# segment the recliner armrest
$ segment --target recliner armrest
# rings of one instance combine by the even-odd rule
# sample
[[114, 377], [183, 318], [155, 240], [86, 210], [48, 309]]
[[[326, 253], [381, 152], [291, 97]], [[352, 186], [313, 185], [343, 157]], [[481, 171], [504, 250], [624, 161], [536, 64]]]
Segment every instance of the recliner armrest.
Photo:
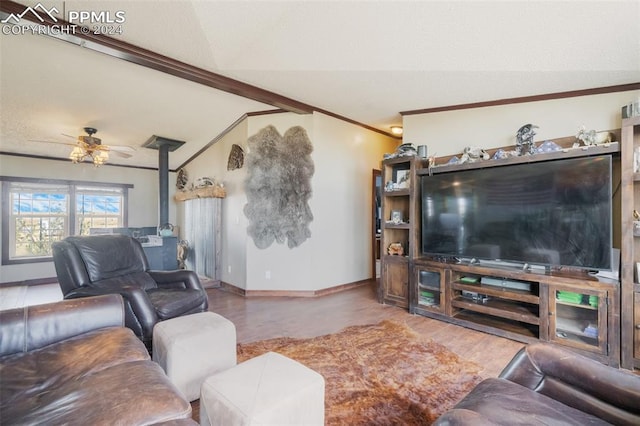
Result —
[[0, 311], [0, 356], [4, 356], [36, 349], [79, 335], [102, 328], [111, 327], [124, 327], [124, 307], [122, 298], [118, 295], [109, 295], [62, 301], [58, 302]]
[[[133, 311], [137, 325], [143, 329], [146, 335], [150, 335], [155, 324], [159, 319], [156, 311], [145, 290], [137, 285], [124, 285], [118, 281], [103, 280], [93, 284], [91, 287], [86, 286], [78, 288], [72, 291], [65, 296], [66, 299], [91, 296], [106, 294], [118, 294], [125, 300], [125, 311], [129, 310]], [[132, 324], [125, 324], [135, 330]], [[131, 315], [127, 318], [131, 319]]]
[[184, 288], [188, 289], [203, 290], [203, 288], [197, 275], [194, 271], [188, 270], [161, 271], [159, 270], [150, 270], [146, 272], [157, 282], [159, 288], [176, 287]]
[[524, 347], [510, 362], [501, 373], [499, 377], [512, 381], [577, 409], [591, 414], [615, 424], [640, 424], [640, 377], [618, 369], [604, 365], [599, 362], [576, 353], [543, 343], [536, 343]]

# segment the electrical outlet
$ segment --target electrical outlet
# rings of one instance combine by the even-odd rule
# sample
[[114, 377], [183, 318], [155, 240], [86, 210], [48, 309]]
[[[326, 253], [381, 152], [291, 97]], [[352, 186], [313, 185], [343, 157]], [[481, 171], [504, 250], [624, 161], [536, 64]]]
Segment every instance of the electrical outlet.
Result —
[[265, 278], [266, 280], [270, 280], [271, 278], [271, 272], [272, 271], [269, 270], [265, 271]]
[[228, 269], [227, 267], [228, 271], [229, 275], [231, 272], [231, 265], [228, 265]]

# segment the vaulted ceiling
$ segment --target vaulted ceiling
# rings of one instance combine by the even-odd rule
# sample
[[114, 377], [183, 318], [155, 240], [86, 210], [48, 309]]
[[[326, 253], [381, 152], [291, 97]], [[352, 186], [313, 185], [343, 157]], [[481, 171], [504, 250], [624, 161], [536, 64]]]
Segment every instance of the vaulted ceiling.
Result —
[[[245, 114], [282, 107], [281, 99], [296, 101], [315, 110], [334, 114], [384, 132], [403, 121], [399, 112], [636, 83], [640, 81], [640, 1], [620, 1], [264, 1], [41, 1], [43, 7], [58, 9], [58, 18], [73, 22], [70, 12], [84, 11], [99, 13], [103, 19], [124, 18], [123, 22], [110, 24], [120, 32], [108, 36], [117, 41], [146, 49], [206, 72], [225, 77], [264, 91], [252, 99], [142, 66], [95, 50], [47, 36], [12, 33], [4, 27], [0, 39], [2, 65], [0, 69], [1, 152], [67, 158], [68, 146], [35, 142], [30, 140], [72, 141], [62, 134], [78, 136], [85, 126], [96, 127], [104, 143], [137, 147], [135, 155], [127, 160], [112, 156], [111, 163], [149, 167], [157, 167], [157, 152], [140, 147], [151, 135], [158, 135], [187, 142], [170, 156], [170, 168], [176, 168], [194, 155]], [[37, 2], [19, 1], [20, 5], [36, 6]]]

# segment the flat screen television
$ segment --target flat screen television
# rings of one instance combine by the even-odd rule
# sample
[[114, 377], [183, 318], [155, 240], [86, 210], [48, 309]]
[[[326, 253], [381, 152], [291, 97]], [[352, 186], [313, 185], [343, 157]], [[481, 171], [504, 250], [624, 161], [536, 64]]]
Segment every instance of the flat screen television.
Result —
[[590, 270], [611, 270], [612, 228], [612, 160], [610, 155], [595, 156], [455, 171], [421, 176], [422, 238], [422, 254], [429, 256], [456, 258], [469, 261], [484, 260], [555, 267], [565, 266]]

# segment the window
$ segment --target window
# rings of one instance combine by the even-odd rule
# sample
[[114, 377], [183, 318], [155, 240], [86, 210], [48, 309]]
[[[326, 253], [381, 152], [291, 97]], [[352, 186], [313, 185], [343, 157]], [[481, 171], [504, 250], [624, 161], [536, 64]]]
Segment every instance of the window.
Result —
[[51, 260], [51, 247], [54, 242], [59, 241], [70, 235], [89, 235], [92, 229], [127, 227], [127, 202], [128, 188], [133, 185], [85, 183], [81, 182], [43, 180], [3, 177], [2, 197], [3, 201], [2, 216], [2, 264], [26, 263]]
[[102, 188], [78, 187], [76, 191], [76, 234], [83, 235], [89, 235], [91, 228], [115, 228], [123, 226], [123, 189]]
[[[10, 213], [8, 234], [10, 243], [9, 254], [12, 259], [51, 256], [51, 244], [62, 239], [69, 234], [68, 229], [69, 194], [67, 188], [50, 185], [38, 188], [31, 185], [13, 184], [9, 194]], [[7, 231], [3, 229], [3, 236]]]

